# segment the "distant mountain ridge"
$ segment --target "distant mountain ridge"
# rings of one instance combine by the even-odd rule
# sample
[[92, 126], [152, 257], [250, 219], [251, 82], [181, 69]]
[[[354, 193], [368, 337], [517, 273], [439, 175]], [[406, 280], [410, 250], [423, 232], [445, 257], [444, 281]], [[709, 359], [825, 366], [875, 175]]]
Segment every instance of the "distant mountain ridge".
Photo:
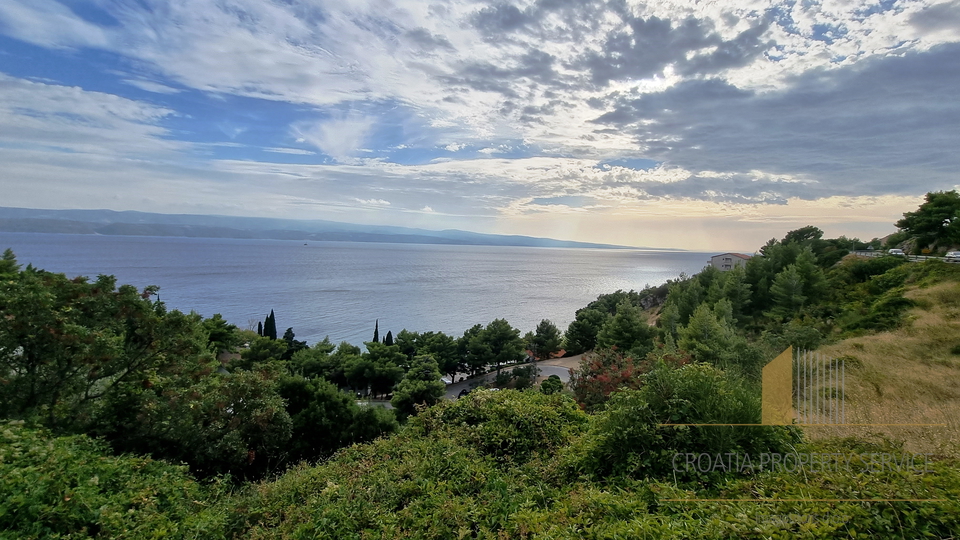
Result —
[[514, 235], [485, 234], [452, 229], [439, 231], [403, 227], [363, 225], [321, 220], [294, 220], [288, 219], [181, 214], [161, 214], [130, 211], [94, 210], [55, 210], [0, 207], [0, 231], [82, 234], [260, 239], [439, 244], [612, 249], [652, 249]]

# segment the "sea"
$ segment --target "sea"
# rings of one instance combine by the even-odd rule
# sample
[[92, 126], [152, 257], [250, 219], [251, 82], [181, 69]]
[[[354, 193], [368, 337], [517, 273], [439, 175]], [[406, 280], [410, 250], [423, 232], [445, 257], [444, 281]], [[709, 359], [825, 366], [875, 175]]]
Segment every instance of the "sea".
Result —
[[279, 333], [291, 326], [297, 338], [312, 344], [328, 336], [334, 343], [346, 341], [359, 346], [372, 339], [377, 320], [381, 338], [389, 331], [441, 331], [458, 337], [468, 328], [502, 317], [524, 333], [535, 328], [542, 319], [549, 319], [564, 331], [578, 310], [601, 294], [659, 285], [684, 273], [693, 275], [707, 265], [710, 253], [629, 249], [584, 249], [263, 240], [128, 236], [114, 236], [0, 232], [0, 251], [11, 247], [20, 263], [72, 276], [116, 275], [119, 284], [131, 284], [140, 289], [151, 284], [159, 287], [159, 297], [169, 310], [195, 311], [208, 318], [218, 312], [233, 325], [254, 329], [273, 309]]

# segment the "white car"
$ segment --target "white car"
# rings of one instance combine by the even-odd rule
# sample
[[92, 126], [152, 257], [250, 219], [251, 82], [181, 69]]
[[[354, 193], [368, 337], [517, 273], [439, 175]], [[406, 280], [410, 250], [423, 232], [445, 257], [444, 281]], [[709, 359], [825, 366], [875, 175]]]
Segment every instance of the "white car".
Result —
[[902, 256], [906, 254], [904, 252], [902, 249], [893, 248], [895, 249], [889, 249], [887, 253], [890, 255], [898, 255]]
[[944, 258], [946, 262], [960, 262], [960, 251], [951, 251], [946, 253]]

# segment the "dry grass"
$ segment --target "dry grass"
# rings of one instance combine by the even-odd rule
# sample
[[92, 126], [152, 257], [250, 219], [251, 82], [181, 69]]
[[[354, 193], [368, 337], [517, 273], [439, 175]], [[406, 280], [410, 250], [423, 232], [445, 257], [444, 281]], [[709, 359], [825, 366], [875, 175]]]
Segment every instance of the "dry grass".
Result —
[[826, 357], [847, 357], [846, 384], [846, 424], [945, 424], [941, 426], [902, 425], [836, 426], [809, 427], [805, 430], [811, 438], [856, 436], [865, 438], [884, 437], [903, 442], [905, 452], [929, 452], [939, 456], [960, 457], [960, 355], [950, 353], [952, 349], [960, 344], [960, 283], [949, 282], [922, 289], [914, 289], [905, 294], [918, 304], [909, 313], [907, 322], [899, 329], [874, 335], [848, 339], [833, 345], [823, 347], [817, 351]]

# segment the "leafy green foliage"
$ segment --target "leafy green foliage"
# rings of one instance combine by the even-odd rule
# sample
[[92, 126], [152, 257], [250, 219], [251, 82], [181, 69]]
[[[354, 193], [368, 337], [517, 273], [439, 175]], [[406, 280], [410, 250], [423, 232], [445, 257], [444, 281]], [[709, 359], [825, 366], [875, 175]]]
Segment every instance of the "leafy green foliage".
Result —
[[236, 326], [228, 323], [223, 319], [221, 314], [217, 313], [210, 318], [203, 321], [203, 327], [208, 333], [208, 338], [211, 347], [215, 353], [230, 352], [242, 343]]
[[565, 334], [565, 344], [568, 352], [575, 354], [580, 354], [587, 351], [592, 350], [596, 347], [596, 343], [597, 335], [609, 316], [608, 314], [597, 309], [583, 308], [576, 312], [575, 320], [571, 322]]
[[147, 454], [177, 462], [187, 462], [195, 474], [205, 477], [220, 474], [230, 474], [239, 478], [258, 478], [268, 473], [282, 461], [284, 449], [291, 436], [291, 422], [283, 400], [276, 390], [275, 373], [240, 371], [229, 375], [210, 374], [197, 377], [154, 377], [145, 384], [138, 382], [128, 385], [105, 402], [90, 432], [106, 438], [117, 451]]
[[561, 348], [561, 335], [557, 326], [547, 319], [543, 319], [538, 325], [532, 340], [531, 349], [536, 359], [543, 360], [548, 359]]
[[579, 409], [573, 400], [561, 394], [546, 395], [536, 392], [501, 391], [477, 390], [455, 401], [445, 401], [419, 415], [412, 423], [415, 431], [423, 435], [439, 434], [452, 437], [488, 456], [503, 462], [524, 462], [534, 457], [534, 453], [544, 453], [555, 450], [568, 441], [569, 437], [586, 425], [587, 417]]
[[288, 376], [279, 381], [279, 393], [286, 403], [286, 411], [291, 416], [292, 430], [290, 441], [285, 448], [287, 459], [294, 463], [303, 460], [312, 461], [327, 457], [340, 448], [355, 443], [368, 441], [395, 431], [398, 425], [393, 413], [381, 407], [362, 409], [356, 403], [354, 397], [341, 391], [334, 385], [320, 378], [308, 379], [301, 376]]
[[605, 322], [597, 337], [597, 346], [603, 348], [615, 348], [622, 351], [629, 351], [634, 357], [643, 357], [653, 346], [653, 341], [656, 331], [643, 320], [639, 311], [635, 306], [627, 301], [623, 301], [618, 305], [616, 314]]
[[645, 384], [638, 390], [626, 390], [614, 394], [592, 427], [587, 442], [586, 469], [599, 476], [627, 474], [638, 478], [663, 478], [674, 473], [673, 458], [677, 452], [712, 455], [739, 452], [754, 453], [787, 451], [790, 443], [797, 441], [797, 432], [782, 427], [771, 427], [662, 425], [667, 424], [742, 424], [759, 423], [761, 410], [759, 393], [742, 381], [708, 364], [691, 364], [676, 368], [661, 363], [646, 376]]
[[230, 367], [235, 370], [256, 370], [278, 362], [288, 349], [288, 343], [282, 340], [273, 339], [265, 336], [254, 339], [248, 348], [241, 351], [241, 358], [232, 362]]
[[904, 213], [904, 217], [896, 223], [896, 226], [916, 238], [919, 246], [946, 246], [960, 244], [960, 195], [955, 190], [926, 193], [925, 201], [916, 211]]
[[391, 401], [391, 403], [401, 416], [405, 417], [414, 414], [418, 405], [426, 407], [432, 406], [442, 399], [446, 390], [446, 386], [440, 379], [441, 375], [436, 362], [431, 356], [417, 356], [412, 363], [410, 369], [399, 383]]
[[0, 283], [0, 371], [0, 415], [9, 418], [38, 418], [49, 427], [63, 431], [81, 431], [89, 426], [101, 401], [117, 394], [127, 384], [138, 384], [154, 374], [181, 371], [185, 366], [201, 371], [215, 365], [208, 347], [208, 336], [197, 314], [185, 315], [176, 311], [167, 313], [162, 304], [152, 302], [147, 298], [156, 290], [149, 288], [142, 293], [130, 286], [117, 287], [113, 276], [100, 276], [91, 284], [85, 278], [67, 279], [64, 275], [29, 268], [15, 273], [8, 273]]
[[127, 456], [111, 456], [104, 444], [83, 436], [53, 437], [48, 433], [9, 423], [0, 430], [0, 537], [23, 540], [47, 538], [227, 538], [228, 513], [215, 505], [228, 494], [222, 483], [200, 485], [188, 475], [186, 468], [143, 457]]
[[550, 375], [549, 377], [541, 382], [540, 387], [541, 392], [548, 395], [561, 392], [565, 386], [559, 376], [555, 375]]

